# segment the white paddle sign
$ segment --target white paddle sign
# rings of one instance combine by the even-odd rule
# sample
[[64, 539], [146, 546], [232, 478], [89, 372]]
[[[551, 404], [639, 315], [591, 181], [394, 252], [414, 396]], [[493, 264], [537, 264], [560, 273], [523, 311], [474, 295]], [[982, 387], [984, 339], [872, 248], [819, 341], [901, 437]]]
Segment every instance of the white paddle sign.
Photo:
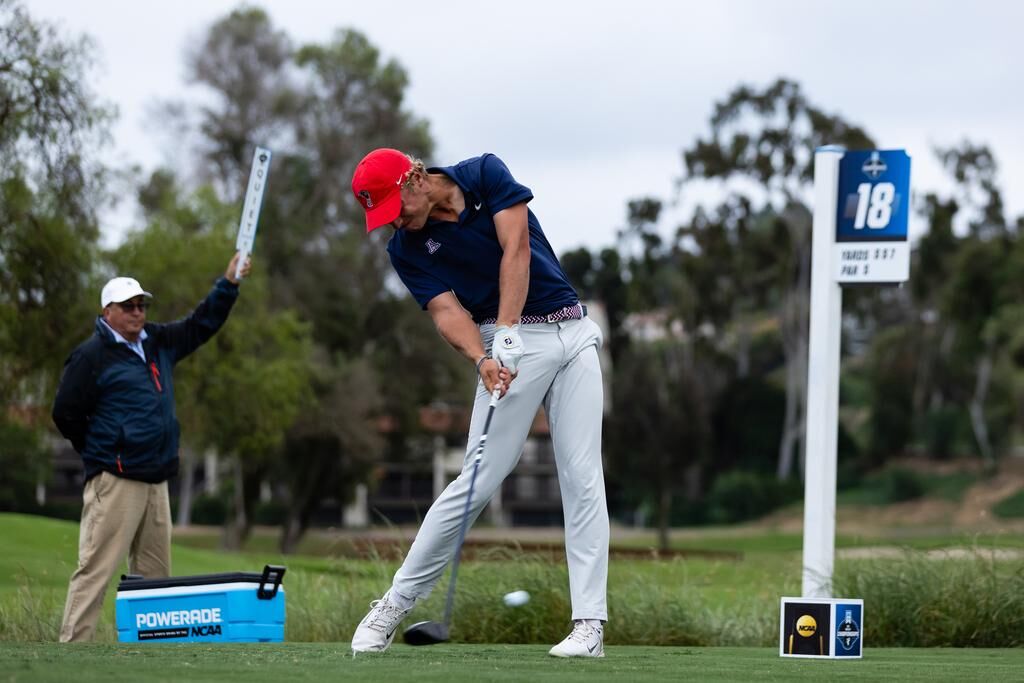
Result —
[[253, 159], [236, 242], [236, 249], [240, 254], [236, 269], [236, 278], [241, 278], [241, 271], [253, 247], [263, 195], [266, 184], [272, 152], [268, 149], [256, 146]]

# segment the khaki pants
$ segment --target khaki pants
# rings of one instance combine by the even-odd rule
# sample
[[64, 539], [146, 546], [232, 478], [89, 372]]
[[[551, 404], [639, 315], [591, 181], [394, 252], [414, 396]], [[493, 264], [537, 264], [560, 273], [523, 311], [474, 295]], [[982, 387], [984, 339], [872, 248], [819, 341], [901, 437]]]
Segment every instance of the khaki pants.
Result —
[[60, 642], [87, 641], [93, 638], [109, 583], [127, 556], [129, 573], [141, 575], [147, 578], [162, 578], [170, 575], [171, 517], [167, 483], [152, 484], [121, 478], [104, 471], [86, 482], [80, 534], [78, 567], [71, 577], [60, 634]]

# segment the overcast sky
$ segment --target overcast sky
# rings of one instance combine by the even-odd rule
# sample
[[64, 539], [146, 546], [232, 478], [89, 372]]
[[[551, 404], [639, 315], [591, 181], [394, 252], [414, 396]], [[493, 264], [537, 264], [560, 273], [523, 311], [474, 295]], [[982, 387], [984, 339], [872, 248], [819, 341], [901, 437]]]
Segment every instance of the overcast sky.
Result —
[[[680, 151], [706, 132], [713, 104], [740, 83], [762, 87], [782, 76], [798, 81], [813, 104], [865, 127], [883, 149], [905, 148], [913, 159], [912, 185], [915, 192], [950, 189], [930, 150], [968, 140], [989, 145], [996, 155], [1008, 211], [1013, 218], [1024, 212], [1024, 2], [920, 0], [799, 1], [707, 0], [700, 2], [519, 0], [504, 3], [458, 0], [439, 2], [269, 0], [257, 3], [296, 44], [329, 41], [337, 27], [361, 29], [385, 56], [400, 61], [410, 76], [407, 107], [430, 122], [440, 164], [490, 151], [503, 157], [519, 180], [534, 190], [533, 207], [558, 254], [580, 245], [596, 248], [611, 245], [624, 220], [626, 200], [645, 194], [672, 200], [674, 183], [682, 171]], [[120, 108], [112, 159], [153, 170], [167, 154], [166, 140], [156, 135], [148, 112], [156, 100], [189, 96], [184, 77], [184, 48], [240, 3], [217, 0], [176, 0], [172, 2], [27, 0], [30, 15], [58, 22], [68, 34], [90, 34], [98, 44], [100, 61], [93, 83], [97, 93]], [[107, 217], [106, 242], [115, 244], [129, 219], [124, 213]], [[684, 196], [678, 213], [693, 203]]]

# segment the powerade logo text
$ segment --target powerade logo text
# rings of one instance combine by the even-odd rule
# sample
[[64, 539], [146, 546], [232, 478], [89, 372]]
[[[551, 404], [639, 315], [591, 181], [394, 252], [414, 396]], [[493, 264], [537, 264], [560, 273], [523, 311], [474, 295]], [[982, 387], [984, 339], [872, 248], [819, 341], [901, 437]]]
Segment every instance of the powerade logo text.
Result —
[[136, 626], [139, 640], [221, 635], [221, 607], [200, 609], [137, 613], [136, 618]]

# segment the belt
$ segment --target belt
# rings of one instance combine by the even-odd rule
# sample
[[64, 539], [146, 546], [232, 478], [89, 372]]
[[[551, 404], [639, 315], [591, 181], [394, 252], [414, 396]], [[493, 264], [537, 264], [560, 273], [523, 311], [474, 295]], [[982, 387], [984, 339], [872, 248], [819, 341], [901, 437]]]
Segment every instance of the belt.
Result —
[[[520, 317], [520, 324], [531, 324], [554, 323], [569, 320], [577, 320], [581, 319], [587, 315], [587, 309], [585, 305], [578, 302], [570, 306], [567, 306], [545, 315], [524, 315]], [[480, 325], [495, 324], [497, 320], [496, 316], [482, 319], [477, 323]]]

